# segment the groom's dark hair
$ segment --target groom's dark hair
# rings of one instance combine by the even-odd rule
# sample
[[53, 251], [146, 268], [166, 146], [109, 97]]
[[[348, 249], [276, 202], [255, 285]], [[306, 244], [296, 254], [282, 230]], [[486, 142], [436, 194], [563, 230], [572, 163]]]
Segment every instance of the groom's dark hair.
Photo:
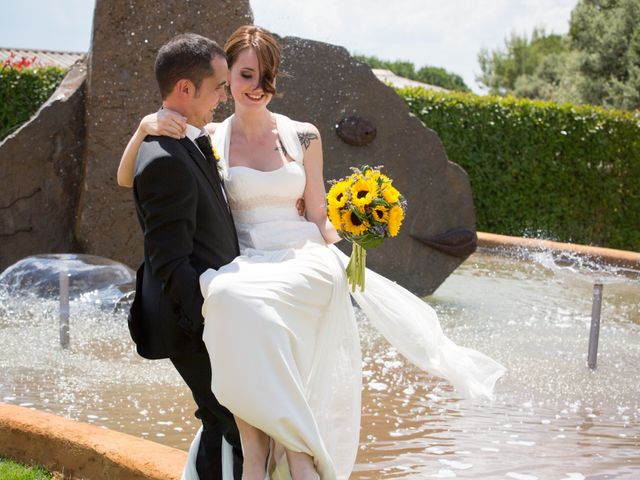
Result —
[[185, 33], [176, 36], [160, 48], [155, 63], [155, 76], [161, 92], [162, 98], [165, 99], [172, 91], [176, 83], [181, 79], [190, 79], [198, 90], [203, 79], [214, 74], [211, 64], [211, 60], [218, 56], [225, 57], [223, 49], [214, 41], [200, 35], [191, 33]]

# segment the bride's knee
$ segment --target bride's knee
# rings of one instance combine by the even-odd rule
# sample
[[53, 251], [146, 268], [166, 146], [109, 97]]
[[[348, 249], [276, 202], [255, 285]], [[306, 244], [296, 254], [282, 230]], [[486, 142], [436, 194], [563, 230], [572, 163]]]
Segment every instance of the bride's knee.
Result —
[[245, 300], [247, 293], [247, 289], [242, 286], [241, 284], [230, 279], [222, 280], [220, 281], [215, 281], [210, 284], [207, 293], [207, 299], [212, 301], [219, 305], [229, 304], [234, 305]]

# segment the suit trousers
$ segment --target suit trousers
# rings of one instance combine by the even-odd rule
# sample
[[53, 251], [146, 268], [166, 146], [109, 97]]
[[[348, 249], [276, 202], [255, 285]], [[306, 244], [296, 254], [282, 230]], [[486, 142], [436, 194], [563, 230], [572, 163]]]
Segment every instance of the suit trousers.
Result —
[[195, 416], [202, 421], [203, 427], [196, 463], [196, 467], [200, 480], [222, 480], [222, 464], [221, 460], [222, 436], [233, 447], [233, 468], [235, 480], [241, 480], [243, 459], [239, 433], [235, 421], [231, 412], [220, 404], [211, 390], [212, 371], [209, 357], [206, 351], [177, 357], [171, 357], [170, 360], [190, 389], [197, 406]]

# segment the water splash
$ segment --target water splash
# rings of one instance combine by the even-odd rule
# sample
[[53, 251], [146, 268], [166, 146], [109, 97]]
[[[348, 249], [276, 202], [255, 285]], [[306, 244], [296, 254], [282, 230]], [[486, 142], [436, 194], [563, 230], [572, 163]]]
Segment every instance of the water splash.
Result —
[[57, 299], [59, 294], [59, 279], [61, 273], [69, 276], [69, 300], [79, 300], [104, 308], [114, 308], [122, 298], [135, 288], [135, 273], [126, 265], [98, 256], [79, 254], [49, 254], [28, 257], [19, 261], [0, 273], [0, 295], [7, 298], [18, 297], [30, 298], [36, 302], [38, 298], [47, 299]]

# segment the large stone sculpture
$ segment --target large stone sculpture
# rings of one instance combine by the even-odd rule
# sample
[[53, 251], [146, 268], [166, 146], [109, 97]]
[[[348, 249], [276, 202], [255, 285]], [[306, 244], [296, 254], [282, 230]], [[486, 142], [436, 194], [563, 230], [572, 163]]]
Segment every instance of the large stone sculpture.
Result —
[[69, 72], [61, 84], [51, 97], [38, 111], [32, 119], [0, 144], [0, 271], [22, 258], [35, 254], [73, 252], [79, 250], [74, 235], [75, 217], [83, 175], [83, 155], [85, 135], [85, 120], [84, 111], [86, 66], [78, 63]]
[[[142, 258], [142, 236], [135, 216], [131, 192], [115, 186], [115, 173], [122, 150], [142, 115], [158, 108], [160, 100], [153, 75], [153, 62], [159, 46], [178, 32], [193, 31], [222, 43], [237, 26], [253, 22], [248, 0], [192, 0], [185, 3], [185, 8], [158, 8], [157, 1], [97, 0], [91, 51], [87, 59], [88, 75], [82, 83], [82, 65], [76, 67], [66, 79], [67, 91], [63, 101], [53, 98], [30, 122], [0, 145], [0, 178], [11, 172], [11, 188], [0, 191], [2, 249], [0, 253], [0, 270], [27, 255], [71, 251], [101, 255], [135, 266]], [[389, 87], [379, 82], [368, 67], [353, 59], [344, 48], [288, 36], [283, 39], [283, 70], [288, 74], [277, 81], [283, 96], [273, 100], [272, 109], [297, 119], [314, 123], [322, 134], [326, 179], [345, 177], [349, 167], [362, 164], [382, 165], [409, 202], [407, 219], [399, 237], [370, 252], [368, 265], [421, 295], [431, 293], [475, 248], [475, 224], [470, 187], [465, 171], [448, 161], [438, 136], [410, 114], [402, 99]], [[336, 125], [351, 115], [361, 117], [356, 126], [351, 119], [342, 123], [360, 140], [346, 142], [336, 133]], [[29, 135], [35, 132], [46, 140], [41, 148], [32, 150]], [[233, 106], [227, 105], [218, 112], [221, 118], [230, 113]], [[73, 78], [75, 89], [68, 90]]]

